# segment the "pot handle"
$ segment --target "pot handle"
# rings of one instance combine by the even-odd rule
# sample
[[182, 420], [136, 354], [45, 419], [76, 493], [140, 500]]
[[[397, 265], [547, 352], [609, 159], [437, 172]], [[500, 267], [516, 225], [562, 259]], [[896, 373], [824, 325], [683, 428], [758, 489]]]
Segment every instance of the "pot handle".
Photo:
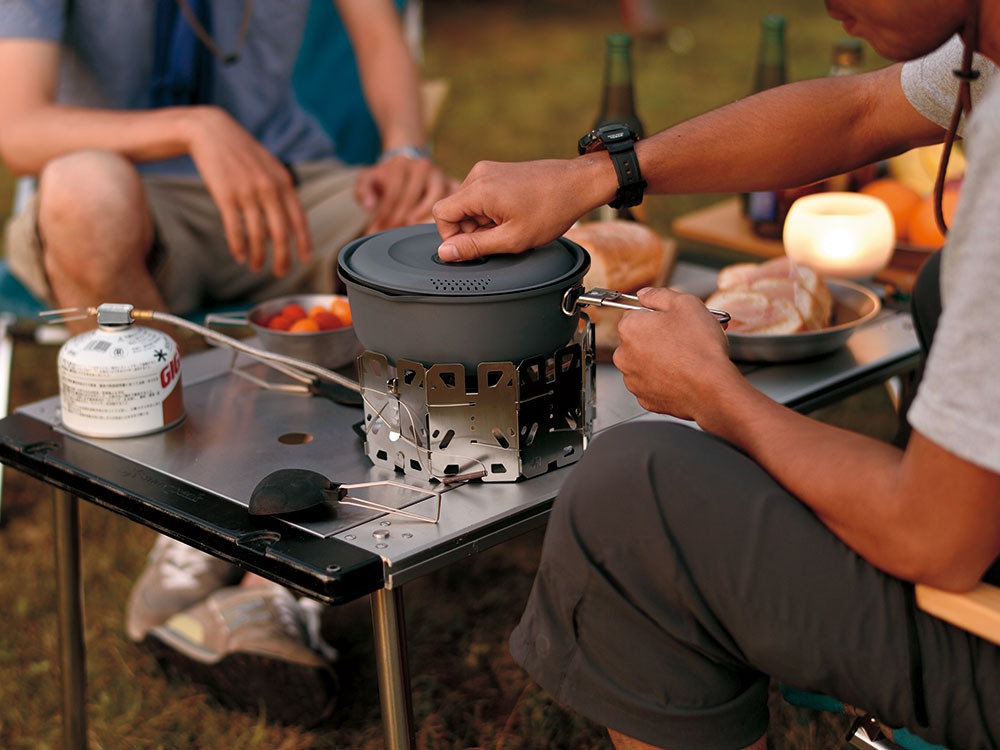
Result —
[[[574, 315], [580, 307], [591, 305], [601, 307], [605, 306], [625, 310], [647, 310], [651, 309], [638, 304], [638, 296], [612, 290], [598, 288], [586, 290], [580, 285], [567, 290], [563, 297], [561, 308], [564, 314], [568, 316]], [[716, 317], [723, 329], [727, 327], [731, 318], [730, 314], [724, 311], [708, 308], [710, 312]]]

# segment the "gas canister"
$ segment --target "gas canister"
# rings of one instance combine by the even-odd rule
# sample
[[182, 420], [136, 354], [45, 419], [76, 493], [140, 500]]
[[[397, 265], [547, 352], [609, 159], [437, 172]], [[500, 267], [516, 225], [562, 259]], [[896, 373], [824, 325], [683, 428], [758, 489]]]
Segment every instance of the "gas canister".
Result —
[[176, 342], [162, 331], [136, 325], [131, 316], [132, 305], [100, 305], [97, 329], [75, 336], [63, 344], [58, 356], [58, 367], [62, 423], [68, 430], [85, 436], [107, 438], [140, 436], [166, 429], [180, 422], [185, 414], [181, 381], [180, 356]]

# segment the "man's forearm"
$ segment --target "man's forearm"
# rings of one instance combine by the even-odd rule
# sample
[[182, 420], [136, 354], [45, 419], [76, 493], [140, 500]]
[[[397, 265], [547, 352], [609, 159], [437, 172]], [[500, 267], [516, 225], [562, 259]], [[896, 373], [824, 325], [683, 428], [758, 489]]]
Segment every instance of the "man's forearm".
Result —
[[358, 66], [359, 75], [367, 104], [377, 125], [384, 150], [405, 146], [423, 147], [426, 143], [426, 133], [423, 119], [419, 70], [403, 33], [397, 11], [391, 2], [366, 0], [338, 0], [338, 9], [351, 38]]
[[944, 135], [940, 128], [913, 111], [898, 84], [899, 66], [859, 76], [822, 78], [771, 89], [685, 121], [639, 143], [636, 152], [650, 192], [683, 194], [751, 191], [803, 185], [856, 168], [920, 144], [938, 141]]
[[706, 430], [727, 439], [749, 455], [814, 512], [833, 533], [876, 567], [904, 579], [959, 590], [973, 586], [996, 555], [996, 476], [957, 458], [915, 433], [907, 453], [873, 438], [825, 424], [780, 406], [743, 381], [706, 395], [696, 421]]
[[99, 149], [117, 152], [135, 161], [148, 161], [172, 157], [187, 153], [190, 141], [190, 132], [196, 108], [169, 108], [140, 112], [104, 110], [51, 104], [10, 119], [0, 132], [0, 156], [9, 169], [16, 174], [37, 174], [48, 161], [64, 154], [87, 149]]

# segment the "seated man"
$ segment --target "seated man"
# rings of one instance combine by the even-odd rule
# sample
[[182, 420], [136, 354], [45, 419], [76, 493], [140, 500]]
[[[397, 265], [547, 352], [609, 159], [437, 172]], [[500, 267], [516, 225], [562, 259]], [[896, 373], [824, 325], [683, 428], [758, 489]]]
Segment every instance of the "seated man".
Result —
[[[700, 430], [668, 421], [637, 420], [599, 435], [573, 469], [554, 506], [533, 591], [510, 645], [514, 656], [556, 698], [607, 726], [617, 747], [691, 749], [765, 747], [769, 678], [865, 708], [888, 724], [952, 748], [1000, 748], [1000, 648], [915, 609], [913, 582], [961, 591], [1000, 571], [1000, 395], [992, 372], [1000, 354], [994, 326], [1000, 307], [996, 237], [1000, 203], [1000, 79], [991, 74], [1000, 58], [1000, 0], [826, 0], [831, 15], [889, 59], [914, 61], [872, 73], [791, 84], [736, 102], [636, 143], [632, 160], [656, 192], [736, 192], [802, 185], [941, 138], [954, 127], [949, 103], [968, 101], [967, 81], [979, 96], [967, 124], [969, 166], [941, 265], [941, 314], [909, 419], [913, 430], [904, 450], [802, 416], [771, 401], [747, 383], [729, 358], [725, 335], [700, 299], [663, 289], [642, 289], [639, 301], [652, 311], [624, 314], [614, 361], [637, 400], [649, 410], [696, 422]], [[588, 211], [609, 200], [633, 200], [642, 193], [619, 179], [608, 155], [593, 152], [572, 160], [546, 160], [520, 165], [478, 164], [457, 193], [435, 205], [443, 258], [451, 260], [534, 246], [553, 239]], [[956, 32], [964, 38], [941, 48]]]
[[[212, 6], [215, 17], [197, 20], [190, 0], [163, 0], [130, 10], [110, 24], [101, 4], [75, 4], [71, 15], [59, 4], [38, 1], [0, 19], [0, 68], [17, 72], [0, 94], [0, 154], [13, 173], [39, 175], [38, 197], [8, 229], [8, 252], [12, 269], [37, 295], [59, 306], [82, 306], [109, 300], [127, 301], [141, 307], [185, 313], [207, 303], [260, 300], [295, 291], [330, 292], [336, 288], [336, 250], [361, 233], [418, 221], [449, 188], [449, 180], [425, 158], [411, 158], [425, 144], [418, 75], [392, 2], [368, 3], [346, 0], [337, 3], [357, 55], [365, 95], [377, 121], [384, 151], [398, 155], [364, 170], [346, 168], [334, 155], [334, 146], [318, 122], [300, 107], [289, 84], [308, 8], [260, 1], [239, 6]], [[183, 34], [193, 38], [192, 63], [178, 73], [169, 63]], [[154, 37], [166, 19], [175, 27], [156, 55]]]
[[[37, 296], [58, 307], [86, 307], [109, 301], [183, 314], [211, 303], [258, 301], [289, 293], [337, 291], [336, 259], [341, 246], [363, 233], [426, 220], [433, 202], [446, 194], [452, 182], [420, 151], [426, 144], [417, 71], [392, 0], [335, 0], [356, 55], [364, 93], [377, 125], [384, 156], [371, 168], [349, 167], [336, 158], [332, 139], [294, 97], [291, 81], [309, 4], [261, 0], [233, 3], [175, 0], [108, 5], [105, 0], [23, 0], [3, 5], [0, 24], [0, 155], [13, 173], [38, 176], [38, 192], [8, 227], [6, 248], [12, 269]], [[241, 581], [232, 566], [162, 537], [130, 599], [125, 630], [133, 641], [150, 640], [164, 660], [213, 686], [223, 701], [255, 710], [262, 701], [273, 719], [314, 723], [330, 712], [337, 687], [326, 656], [308, 632], [306, 610], [287, 590], [248, 576]]]

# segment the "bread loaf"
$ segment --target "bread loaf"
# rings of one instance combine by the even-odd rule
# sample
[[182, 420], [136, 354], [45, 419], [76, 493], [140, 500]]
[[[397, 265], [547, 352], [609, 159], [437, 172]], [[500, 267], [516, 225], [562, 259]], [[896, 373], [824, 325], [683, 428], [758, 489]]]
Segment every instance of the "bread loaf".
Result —
[[[630, 293], [647, 286], [663, 285], [672, 268], [676, 253], [674, 243], [663, 239], [654, 230], [640, 223], [624, 220], [578, 222], [566, 232], [565, 237], [583, 247], [591, 257], [591, 265], [583, 283], [588, 290], [598, 288]], [[613, 308], [587, 307], [586, 312], [595, 325], [597, 346], [602, 350], [614, 349], [618, 345], [617, 324], [624, 311]]]

